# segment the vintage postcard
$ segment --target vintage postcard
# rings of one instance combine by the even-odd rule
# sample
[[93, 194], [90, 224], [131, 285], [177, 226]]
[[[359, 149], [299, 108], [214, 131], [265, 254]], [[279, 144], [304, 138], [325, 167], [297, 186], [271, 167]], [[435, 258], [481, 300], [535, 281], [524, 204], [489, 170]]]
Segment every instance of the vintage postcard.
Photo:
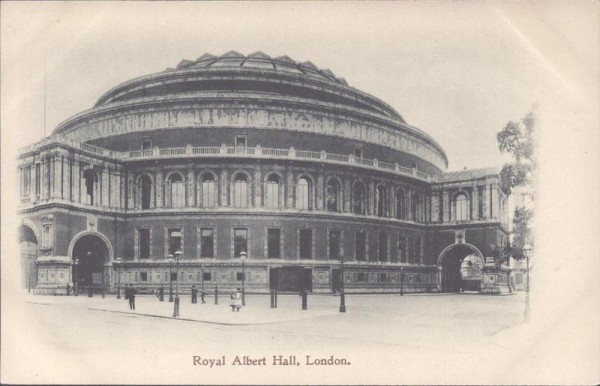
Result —
[[2, 264], [1, 382], [15, 384], [595, 384], [600, 381], [598, 275], [599, 3], [494, 2], [50, 2], [4, 2], [1, 7]]

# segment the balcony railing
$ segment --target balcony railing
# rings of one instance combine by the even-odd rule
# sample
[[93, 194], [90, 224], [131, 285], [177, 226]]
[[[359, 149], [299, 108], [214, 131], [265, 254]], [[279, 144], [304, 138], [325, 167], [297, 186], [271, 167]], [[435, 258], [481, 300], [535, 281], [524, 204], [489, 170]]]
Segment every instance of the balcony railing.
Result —
[[356, 157], [352, 154], [348, 155], [329, 153], [322, 151], [296, 150], [292, 147], [286, 149], [264, 148], [259, 145], [255, 147], [230, 147], [223, 145], [219, 147], [194, 147], [190, 146], [174, 148], [160, 148], [156, 147], [152, 149], [121, 152], [108, 150], [100, 147], [78, 142], [59, 136], [52, 136], [20, 150], [20, 154], [25, 154], [41, 147], [56, 144], [61, 144], [96, 155], [114, 158], [123, 162], [138, 160], [171, 158], [234, 157], [239, 156], [253, 158], [318, 160], [322, 162], [351, 165], [390, 172], [430, 182], [431, 176], [414, 168], [401, 167], [398, 163], [391, 163], [370, 159]]

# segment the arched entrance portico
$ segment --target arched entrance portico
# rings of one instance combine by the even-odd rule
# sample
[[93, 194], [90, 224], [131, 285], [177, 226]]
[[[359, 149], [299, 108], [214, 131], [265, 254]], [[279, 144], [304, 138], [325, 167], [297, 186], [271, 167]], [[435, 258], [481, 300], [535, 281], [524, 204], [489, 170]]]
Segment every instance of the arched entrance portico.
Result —
[[484, 263], [484, 259], [482, 254], [475, 246], [465, 243], [458, 243], [449, 246], [443, 250], [438, 259], [438, 264], [442, 269], [442, 275], [441, 288], [442, 292], [460, 292], [466, 290], [480, 291], [482, 276], [481, 269]]
[[35, 261], [38, 256], [38, 240], [34, 230], [27, 225], [21, 225], [18, 230], [20, 253], [20, 258], [22, 270], [21, 283], [22, 288], [31, 288], [35, 286], [36, 278]]
[[74, 264], [72, 272], [72, 280], [79, 288], [92, 286], [97, 288], [109, 282], [107, 272], [105, 272], [105, 264], [111, 261], [111, 250], [110, 245], [106, 239], [101, 235], [97, 233], [88, 233], [75, 238], [70, 247], [70, 254]]

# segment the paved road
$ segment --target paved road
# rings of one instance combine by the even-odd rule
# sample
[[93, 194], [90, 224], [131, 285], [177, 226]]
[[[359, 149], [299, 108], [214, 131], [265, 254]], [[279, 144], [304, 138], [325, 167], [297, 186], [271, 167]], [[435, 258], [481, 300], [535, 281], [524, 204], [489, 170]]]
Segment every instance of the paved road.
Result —
[[[138, 297], [136, 313], [130, 313], [126, 301], [108, 298], [25, 296], [3, 327], [16, 332], [2, 345], [19, 353], [3, 361], [3, 380], [10, 381], [14, 375], [28, 382], [82, 382], [227, 383], [279, 383], [283, 382], [306, 383], [397, 383], [492, 382], [505, 371], [504, 365], [514, 352], [514, 345], [501, 337], [522, 321], [523, 296], [440, 295], [436, 296], [360, 295], [347, 297], [347, 314], [338, 313], [339, 298], [331, 296], [310, 296], [308, 312], [300, 310], [300, 298], [296, 295], [280, 296], [278, 310], [269, 309], [269, 296], [250, 295], [247, 299], [247, 307], [239, 313], [231, 313], [224, 298], [221, 304], [191, 304], [188, 297], [181, 298], [181, 320], [171, 318], [173, 303], [159, 303], [155, 297]], [[273, 356], [285, 358], [295, 356], [299, 365], [273, 365]], [[307, 365], [332, 356], [340, 365]], [[255, 365], [233, 365], [237, 355], [243, 363], [245, 354]], [[216, 366], [224, 355], [226, 366]], [[194, 366], [194, 356], [202, 358]]]

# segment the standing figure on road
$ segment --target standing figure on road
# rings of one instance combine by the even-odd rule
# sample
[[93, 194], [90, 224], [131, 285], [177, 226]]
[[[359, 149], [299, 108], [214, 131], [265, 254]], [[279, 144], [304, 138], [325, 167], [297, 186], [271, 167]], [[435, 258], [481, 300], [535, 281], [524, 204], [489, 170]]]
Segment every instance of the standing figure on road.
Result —
[[231, 301], [230, 305], [231, 307], [233, 312], [239, 312], [239, 311], [242, 306], [241, 296], [241, 292], [239, 288], [238, 289], [233, 291], [231, 295]]
[[202, 304], [206, 304], [205, 299], [206, 292], [204, 288], [202, 288], [201, 293], [201, 302]]
[[129, 289], [128, 287], [129, 293], [129, 298], [128, 296], [130, 308], [131, 310], [135, 310], [135, 295], [136, 291], [132, 284], [131, 283]]
[[195, 285], [192, 286], [191, 295], [191, 300], [192, 304], [196, 304], [197, 302], [197, 297], [198, 291]]
[[71, 283], [67, 283], [66, 288], [66, 295], [69, 296], [71, 295]]
[[164, 301], [164, 288], [162, 284], [161, 285], [159, 289], [158, 288], [158, 293], [159, 301]]

